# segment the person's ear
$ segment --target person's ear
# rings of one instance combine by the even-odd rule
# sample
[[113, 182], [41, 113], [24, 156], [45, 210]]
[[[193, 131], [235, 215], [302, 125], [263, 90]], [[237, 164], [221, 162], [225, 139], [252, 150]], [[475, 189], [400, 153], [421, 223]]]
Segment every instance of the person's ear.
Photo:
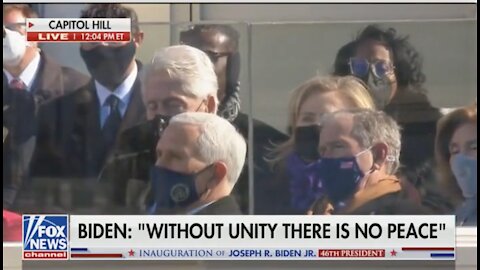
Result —
[[217, 185], [218, 184], [225, 178], [226, 178], [227, 172], [227, 167], [225, 163], [223, 162], [218, 162], [213, 165], [213, 179], [214, 177], [215, 181], [210, 181], [207, 185], [208, 188], [210, 189]]
[[139, 46], [143, 43], [144, 37], [144, 32], [142, 31], [140, 31], [135, 34], [134, 34], [133, 38], [136, 46], [136, 48], [141, 47]]
[[378, 143], [372, 148], [373, 160], [373, 168], [374, 170], [378, 170], [383, 166], [386, 161], [386, 158], [388, 154], [388, 146], [384, 143]]
[[207, 112], [215, 114], [217, 112], [217, 108], [218, 106], [217, 101], [214, 96], [211, 96], [211, 95], [207, 97]]

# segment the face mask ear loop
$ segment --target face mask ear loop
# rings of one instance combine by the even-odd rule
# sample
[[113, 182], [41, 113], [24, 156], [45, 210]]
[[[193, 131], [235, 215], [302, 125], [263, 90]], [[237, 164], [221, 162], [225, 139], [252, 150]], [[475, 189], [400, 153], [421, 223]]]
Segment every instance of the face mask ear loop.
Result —
[[210, 194], [211, 193], [211, 189], [207, 188], [207, 190], [203, 193], [201, 197], [207, 198]]
[[372, 146], [367, 148], [366, 149], [361, 151], [355, 155], [355, 159], [356, 158], [363, 154], [372, 149]]
[[[373, 166], [374, 163], [373, 163], [370, 170], [366, 173], [365, 174], [364, 178], [365, 180], [359, 182], [359, 189], [363, 189], [368, 183], [369, 178], [370, 174], [374, 171]], [[356, 154], [355, 157], [356, 158], [365, 153], [369, 151], [374, 147], [372, 145], [364, 150]], [[368, 177], [366, 179], [365, 178], [368, 174]]]
[[211, 184], [209, 183], [215, 179], [213, 178], [211, 178], [207, 183], [205, 191], [198, 197], [203, 198], [207, 198], [210, 194], [212, 190], [211, 188], [208, 188], [208, 184]]
[[[205, 190], [200, 194], [199, 193], [199, 198], [207, 198], [211, 192], [212, 189], [208, 188], [208, 183], [209, 185], [211, 181], [215, 180], [215, 172], [211, 178], [210, 176], [210, 180], [207, 182]], [[197, 178], [198, 176], [198, 175], [204, 172], [209, 169], [209, 168], [214, 166], [214, 164], [208, 166], [204, 169], [197, 173]]]

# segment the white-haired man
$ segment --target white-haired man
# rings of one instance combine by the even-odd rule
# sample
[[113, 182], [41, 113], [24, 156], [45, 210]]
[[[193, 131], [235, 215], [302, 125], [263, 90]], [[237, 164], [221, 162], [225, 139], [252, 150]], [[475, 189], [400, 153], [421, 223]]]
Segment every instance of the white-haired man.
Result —
[[393, 119], [381, 111], [363, 110], [345, 110], [328, 115], [323, 119], [320, 137], [319, 151], [321, 158], [315, 165], [319, 178], [326, 193], [335, 208], [335, 213], [348, 214], [421, 214], [426, 212], [419, 204], [411, 199], [407, 199], [400, 182], [394, 175], [399, 167], [399, 160], [401, 145], [400, 128]]
[[246, 144], [244, 139], [228, 121], [214, 114], [206, 113], [190, 112], [180, 114], [172, 118], [159, 141], [157, 147], [157, 160], [155, 166], [152, 170], [152, 183], [155, 199], [154, 207], [157, 213], [204, 214], [212, 215], [229, 214], [242, 214], [234, 198], [230, 194], [240, 175], [245, 161], [246, 151]]
[[208, 56], [200, 50], [190, 46], [184, 45], [177, 45], [164, 48], [155, 53], [150, 65], [146, 69], [144, 80], [144, 99], [147, 109], [147, 118], [152, 119], [157, 115], [173, 116], [180, 113], [192, 111], [203, 112], [216, 113], [218, 105], [217, 93], [218, 89], [218, 84], [213, 65]]
[[107, 165], [101, 176], [102, 180], [110, 180], [113, 184], [114, 193], [113, 204], [117, 206], [126, 206], [145, 210], [145, 206], [152, 203], [152, 194], [145, 195], [145, 190], [149, 184], [149, 168], [155, 164], [155, 149], [161, 132], [169, 118], [184, 112], [203, 112], [215, 114], [217, 112], [218, 102], [217, 96], [218, 86], [217, 79], [212, 62], [206, 54], [200, 50], [186, 45], [180, 45], [163, 48], [155, 52], [150, 64], [146, 66], [142, 75], [142, 91], [143, 99], [146, 109], [146, 117], [148, 121], [140, 124], [123, 132], [119, 139], [119, 147], [115, 150], [114, 160]]

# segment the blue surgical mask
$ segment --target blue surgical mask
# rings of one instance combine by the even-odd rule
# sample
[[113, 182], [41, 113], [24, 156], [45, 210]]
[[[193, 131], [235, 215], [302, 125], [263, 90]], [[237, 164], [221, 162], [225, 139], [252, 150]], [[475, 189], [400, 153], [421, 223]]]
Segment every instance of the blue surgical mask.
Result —
[[463, 196], [467, 199], [475, 197], [477, 194], [477, 161], [476, 159], [460, 153], [454, 156], [451, 162], [451, 169], [462, 192]]
[[369, 148], [352, 157], [334, 158], [322, 158], [317, 161], [315, 165], [317, 174], [322, 182], [324, 190], [327, 195], [335, 205], [346, 200], [354, 194], [358, 187], [360, 181], [366, 175], [361, 170], [357, 162], [357, 157], [370, 150]]
[[193, 174], [186, 174], [174, 171], [163, 167], [153, 166], [151, 169], [151, 175], [152, 186], [156, 208], [157, 209], [173, 209], [179, 207], [185, 207], [199, 200], [200, 195], [196, 189], [195, 181], [198, 175], [210, 167], [209, 166], [197, 173]]

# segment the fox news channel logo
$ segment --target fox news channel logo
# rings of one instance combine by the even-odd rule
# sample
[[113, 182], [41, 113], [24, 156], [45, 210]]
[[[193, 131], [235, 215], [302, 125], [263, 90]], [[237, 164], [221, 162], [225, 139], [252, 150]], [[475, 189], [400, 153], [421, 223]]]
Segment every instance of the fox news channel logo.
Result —
[[68, 260], [68, 215], [23, 215], [22, 225], [23, 260]]

